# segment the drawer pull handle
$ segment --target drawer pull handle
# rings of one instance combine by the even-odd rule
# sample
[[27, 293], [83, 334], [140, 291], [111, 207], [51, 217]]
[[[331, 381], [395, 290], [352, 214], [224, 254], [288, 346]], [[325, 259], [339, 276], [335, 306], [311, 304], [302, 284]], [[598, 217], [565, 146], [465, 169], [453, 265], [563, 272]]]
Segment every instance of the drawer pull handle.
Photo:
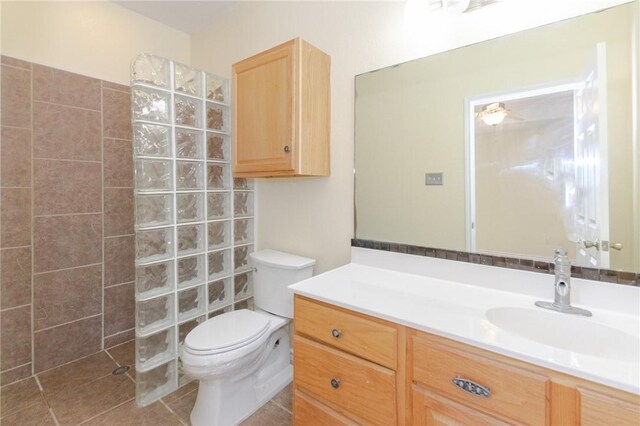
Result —
[[338, 389], [340, 385], [340, 380], [336, 378], [332, 378], [330, 384], [331, 382], [331, 386], [335, 389]]
[[341, 336], [341, 331], [339, 329], [335, 329], [335, 327], [332, 331], [332, 336], [337, 339], [338, 338]]
[[464, 391], [476, 396], [485, 398], [489, 398], [491, 395], [490, 389], [487, 387], [474, 382], [470, 380], [459, 377], [456, 377], [451, 380], [456, 386]]

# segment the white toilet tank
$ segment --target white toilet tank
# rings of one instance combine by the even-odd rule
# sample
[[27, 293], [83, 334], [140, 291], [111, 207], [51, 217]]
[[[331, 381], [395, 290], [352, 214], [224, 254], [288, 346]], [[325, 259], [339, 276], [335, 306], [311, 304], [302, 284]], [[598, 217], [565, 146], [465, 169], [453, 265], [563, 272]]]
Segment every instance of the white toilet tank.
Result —
[[254, 267], [254, 303], [256, 307], [273, 314], [288, 318], [293, 318], [293, 293], [287, 286], [311, 277], [316, 260], [273, 250], [267, 249], [249, 254]]

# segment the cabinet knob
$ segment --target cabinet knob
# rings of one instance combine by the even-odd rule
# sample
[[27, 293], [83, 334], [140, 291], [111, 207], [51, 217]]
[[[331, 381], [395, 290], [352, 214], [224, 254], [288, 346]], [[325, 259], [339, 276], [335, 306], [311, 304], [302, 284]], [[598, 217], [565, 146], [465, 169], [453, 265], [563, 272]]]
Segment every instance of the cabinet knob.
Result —
[[331, 382], [331, 386], [335, 389], [338, 389], [340, 385], [340, 380], [336, 378], [332, 378], [330, 384]]
[[332, 331], [332, 336], [337, 339], [338, 338], [341, 336], [341, 331], [339, 329], [335, 329], [335, 327]]
[[284, 152], [287, 153], [291, 152], [290, 151], [290, 148], [287, 144], [284, 148]]

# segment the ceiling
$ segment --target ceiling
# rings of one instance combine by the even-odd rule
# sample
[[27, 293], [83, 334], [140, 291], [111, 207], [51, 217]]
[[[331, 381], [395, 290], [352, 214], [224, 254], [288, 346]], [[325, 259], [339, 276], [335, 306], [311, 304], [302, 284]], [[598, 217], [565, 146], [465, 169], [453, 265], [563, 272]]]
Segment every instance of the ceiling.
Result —
[[236, 7], [237, 3], [232, 1], [219, 1], [215, 0], [203, 1], [178, 0], [166, 1], [159, 1], [149, 0], [143, 1], [111, 0], [115, 3], [139, 14], [167, 25], [185, 33], [192, 34], [208, 26], [213, 22]]

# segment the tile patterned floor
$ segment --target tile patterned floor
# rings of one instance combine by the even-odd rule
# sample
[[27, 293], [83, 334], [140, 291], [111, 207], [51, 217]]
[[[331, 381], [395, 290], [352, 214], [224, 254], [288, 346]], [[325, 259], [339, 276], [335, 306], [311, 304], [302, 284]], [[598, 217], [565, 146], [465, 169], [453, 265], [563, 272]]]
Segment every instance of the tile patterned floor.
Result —
[[[121, 345], [15, 383], [0, 388], [0, 426], [56, 425], [63, 426], [71, 425], [136, 426], [180, 426], [189, 425], [189, 418], [197, 393], [197, 382], [191, 382], [155, 403], [143, 408], [138, 408], [135, 402], [135, 368], [131, 368], [127, 374], [115, 376], [110, 373], [119, 365], [134, 365], [134, 340]], [[287, 426], [291, 424], [291, 401], [292, 393], [290, 385], [244, 422], [241, 426]]]

